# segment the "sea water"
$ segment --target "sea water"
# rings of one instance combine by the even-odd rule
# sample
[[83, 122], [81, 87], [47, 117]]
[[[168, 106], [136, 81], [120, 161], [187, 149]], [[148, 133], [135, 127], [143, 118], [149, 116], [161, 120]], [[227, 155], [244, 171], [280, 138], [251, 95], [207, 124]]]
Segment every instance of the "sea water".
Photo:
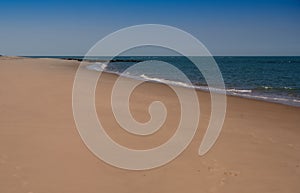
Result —
[[[300, 106], [300, 57], [278, 57], [263, 56], [255, 57], [254, 56], [248, 57], [215, 56], [214, 58], [221, 72], [226, 88], [226, 92], [228, 95], [232, 95], [278, 103], [295, 106]], [[197, 68], [187, 57], [179, 56], [119, 56], [109, 63], [101, 61], [107, 59], [104, 57], [96, 58], [88, 67], [90, 70], [103, 71], [119, 74], [121, 74], [129, 67], [139, 62], [148, 61], [163, 61], [171, 64], [176, 67], [188, 77], [191, 83], [182, 82], [178, 80], [176, 74], [167, 73], [169, 71], [162, 69], [155, 69], [150, 72], [152, 73], [132, 72], [129, 74], [122, 74], [128, 77], [176, 85], [186, 87], [190, 87], [202, 90], [208, 90], [207, 83], [201, 72]], [[82, 57], [72, 57], [76, 59], [84, 58]], [[151, 64], [149, 64], [149, 68], [151, 68]]]

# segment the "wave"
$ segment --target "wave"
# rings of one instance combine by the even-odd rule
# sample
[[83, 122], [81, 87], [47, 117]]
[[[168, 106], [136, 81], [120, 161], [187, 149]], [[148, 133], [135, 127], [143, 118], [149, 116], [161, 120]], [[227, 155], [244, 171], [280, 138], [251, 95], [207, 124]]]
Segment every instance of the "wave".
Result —
[[257, 87], [253, 89], [242, 89], [232, 88], [224, 89], [208, 87], [206, 84], [197, 83], [193, 84], [186, 83], [178, 81], [161, 78], [153, 77], [148, 76], [150, 75], [143, 74], [139, 75], [127, 73], [123, 73], [114, 71], [107, 70], [107, 63], [97, 62], [87, 66], [87, 69], [110, 73], [115, 74], [128, 78], [139, 80], [161, 83], [169, 85], [182, 87], [195, 89], [204, 91], [208, 92], [212, 92], [220, 94], [224, 94], [246, 98], [253, 99], [261, 100], [271, 102], [279, 103], [287, 105], [296, 106], [300, 107], [300, 100], [293, 98], [286, 98], [275, 96], [267, 96], [261, 93], [257, 93], [253, 91], [266, 90], [278, 90], [278, 91], [296, 90], [296, 88], [288, 87], [283, 87], [277, 88], [266, 86]]
[[190, 88], [194, 88], [194, 86], [189, 84], [177, 81], [168, 80], [166, 79], [158, 78], [150, 77], [144, 74], [140, 75], [140, 76], [142, 79], [150, 81], [163, 83], [172, 85], [186, 87]]
[[[205, 86], [200, 86], [191, 84], [178, 81], [171, 80], [160, 78], [150, 77], [144, 74], [143, 74], [139, 77], [145, 80], [150, 81], [162, 83], [169, 85], [178, 86], [182, 87], [195, 89], [199, 90], [212, 92], [220, 94], [226, 94], [226, 90], [220, 88], [216, 88]], [[204, 84], [202, 85], [207, 85], [205, 84]]]
[[225, 91], [229, 92], [240, 93], [252, 93], [252, 90], [242, 89], [228, 89]]
[[107, 67], [107, 63], [105, 62], [96, 62], [96, 63], [88, 65], [87, 68], [87, 69], [92, 70], [101, 71], [105, 71]]
[[259, 86], [261, 87], [257, 87], [254, 89], [252, 90], [262, 90], [277, 91], [292, 90], [299, 90], [296, 88], [284, 86], [285, 87], [279, 87], [265, 86]]

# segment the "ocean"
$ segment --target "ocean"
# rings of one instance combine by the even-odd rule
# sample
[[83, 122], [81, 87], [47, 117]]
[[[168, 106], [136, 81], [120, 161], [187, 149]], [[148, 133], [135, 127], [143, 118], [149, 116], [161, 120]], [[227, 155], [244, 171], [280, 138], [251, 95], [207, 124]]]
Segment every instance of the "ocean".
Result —
[[[296, 57], [290, 56], [282, 57], [258, 56], [260, 57], [217, 56], [214, 58], [222, 74], [225, 85], [227, 94], [237, 96], [278, 103], [300, 107], [300, 57]], [[106, 64], [100, 60], [105, 60], [105, 58], [96, 58], [99, 60], [92, 63], [89, 67], [90, 70], [104, 71], [112, 73], [120, 74], [129, 67], [137, 63], [137, 62], [154, 60], [163, 61], [172, 64], [183, 72], [189, 79], [191, 84], [177, 80], [177, 75], [161, 69], [152, 70], [150, 74], [141, 73], [141, 72], [126, 74], [125, 75], [131, 78], [143, 79], [143, 80], [159, 82], [187, 87], [191, 87], [202, 90], [207, 90], [207, 84], [203, 76], [193, 64], [186, 57], [180, 56], [119, 56], [109, 63]], [[76, 56], [72, 57], [68, 56], [64, 57], [60, 56], [55, 58], [65, 58], [82, 59], [83, 57]]]

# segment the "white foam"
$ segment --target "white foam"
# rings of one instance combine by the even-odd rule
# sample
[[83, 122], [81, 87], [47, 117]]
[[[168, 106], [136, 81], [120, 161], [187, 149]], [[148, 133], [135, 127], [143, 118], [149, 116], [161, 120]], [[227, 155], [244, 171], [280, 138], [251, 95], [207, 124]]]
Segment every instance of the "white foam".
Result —
[[107, 63], [95, 62], [97, 63], [92, 64], [87, 66], [87, 69], [92, 70], [101, 71], [105, 71], [106, 67], [107, 67]]
[[145, 74], [141, 74], [143, 75], [140, 75], [140, 77], [146, 80], [157, 82], [168, 84], [178, 86], [189, 87], [187, 88], [192, 88], [195, 87], [186, 83], [175, 81], [173, 81], [165, 79], [159, 78], [155, 78], [147, 76]]
[[[235, 96], [266, 101], [278, 103], [295, 106], [300, 106], [300, 100], [294, 99], [282, 98], [266, 96], [258, 95], [251, 94], [253, 90], [245, 89], [234, 89], [232, 88], [224, 90], [225, 89], [214, 88], [206, 86], [197, 86], [188, 84], [183, 82], [168, 80], [167, 79], [151, 77], [144, 74], [140, 75], [131, 75], [128, 71], [126, 74], [112, 71], [107, 71], [107, 63], [104, 63], [98, 62], [87, 66], [88, 70], [104, 71], [110, 73], [119, 75], [125, 77], [140, 80], [151, 81], [165, 84], [170, 85], [183, 87], [201, 90], [204, 91], [230, 95]], [[272, 89], [272, 87], [263, 86], [264, 89]], [[291, 89], [288, 87], [284, 88], [287, 89]]]
[[240, 93], [251, 93], [252, 91], [253, 90], [249, 90], [241, 89], [242, 90], [238, 89], [227, 89], [227, 92], [231, 92]]

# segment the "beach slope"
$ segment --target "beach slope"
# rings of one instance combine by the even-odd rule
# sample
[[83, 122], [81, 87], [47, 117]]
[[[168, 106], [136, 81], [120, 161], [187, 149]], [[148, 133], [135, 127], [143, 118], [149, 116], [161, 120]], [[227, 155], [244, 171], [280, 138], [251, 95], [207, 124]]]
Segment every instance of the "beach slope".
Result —
[[[75, 125], [72, 112], [72, 89], [74, 78], [79, 62], [70, 60], [48, 59], [36, 59], [17, 57], [2, 57], [0, 59], [0, 192], [7, 193], [95, 193], [104, 192], [108, 193], [143, 192], [197, 193], [201, 192], [244, 193], [262, 192], [266, 193], [299, 192], [300, 188], [300, 118], [300, 108], [235, 97], [228, 97], [228, 107], [223, 129], [217, 142], [211, 150], [203, 156], [198, 156], [198, 150], [210, 117], [210, 98], [208, 93], [198, 91], [201, 108], [200, 124], [197, 132], [192, 142], [182, 154], [167, 165], [155, 169], [144, 171], [131, 171], [119, 169], [106, 164], [91, 153], [84, 144], [80, 137]], [[165, 123], [159, 131], [152, 135], [144, 137], [133, 135], [121, 129], [113, 116], [110, 105], [110, 96], [112, 87], [117, 76], [110, 74], [104, 73], [98, 83], [96, 95], [96, 106], [99, 119], [112, 139], [125, 146], [137, 149], [148, 149], [162, 144], [173, 135], [177, 127], [180, 114], [179, 102], [174, 92], [165, 85], [154, 83], [144, 83], [135, 89], [130, 100], [132, 114], [139, 122], [145, 122], [149, 120], [148, 107], [152, 101], [159, 100], [163, 102], [169, 112]]]

